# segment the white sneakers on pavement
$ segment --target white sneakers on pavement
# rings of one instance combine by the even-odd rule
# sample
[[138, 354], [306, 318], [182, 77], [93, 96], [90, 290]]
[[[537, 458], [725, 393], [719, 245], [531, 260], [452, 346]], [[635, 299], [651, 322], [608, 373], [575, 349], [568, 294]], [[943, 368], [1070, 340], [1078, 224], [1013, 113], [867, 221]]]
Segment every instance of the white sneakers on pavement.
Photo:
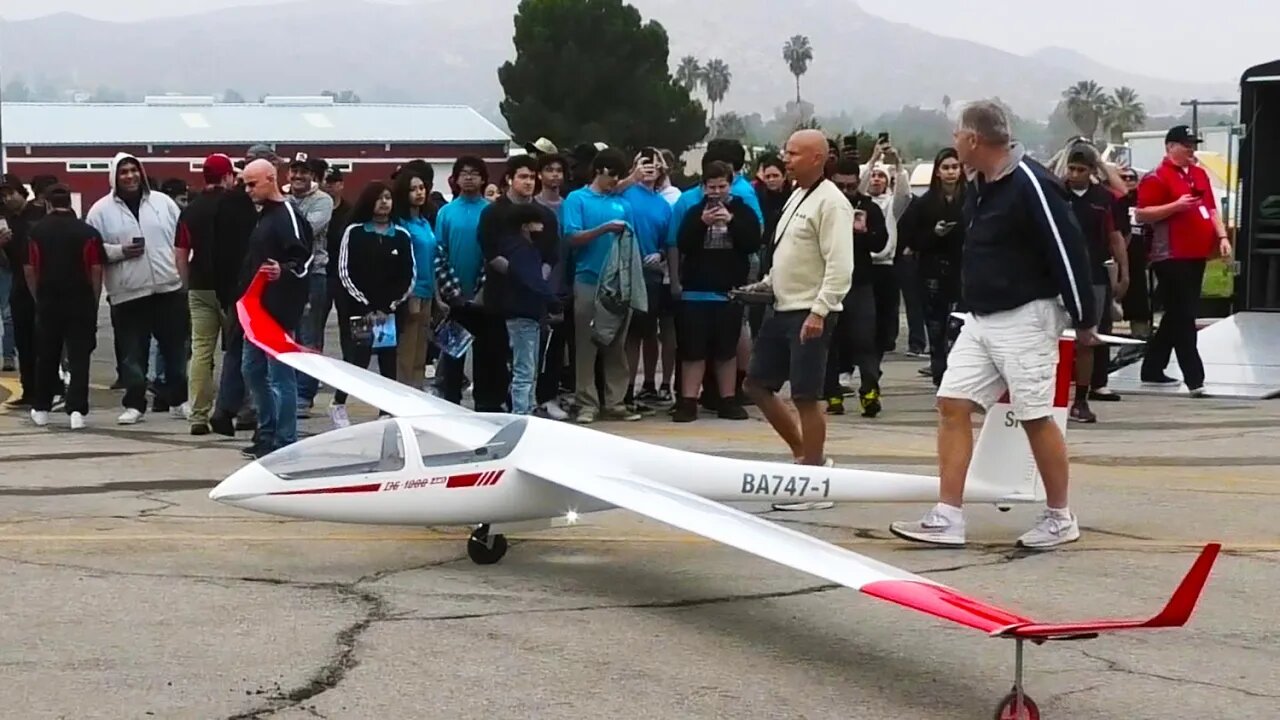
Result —
[[350, 426], [350, 422], [348, 412], [345, 405], [332, 404], [329, 408], [329, 413], [331, 420], [336, 428], [345, 428]]
[[[47, 427], [49, 424], [49, 412], [35, 410], [33, 409], [30, 414], [32, 422], [39, 427]], [[86, 428], [86, 420], [84, 414], [77, 412], [72, 412], [69, 417], [71, 430], [78, 430]]]
[[70, 416], [70, 428], [73, 430], [79, 430], [83, 429], [87, 426], [85, 415], [79, 412], [73, 412]]
[[[939, 503], [926, 513], [921, 520], [910, 522], [895, 522], [890, 525], [890, 531], [894, 535], [905, 540], [940, 546], [957, 547], [965, 545], [965, 523], [962, 509]], [[1031, 549], [1046, 549], [1073, 542], [1081, 537], [1077, 518], [1067, 510], [1046, 509], [1039, 515], [1036, 525], [1017, 540], [1017, 547]]]
[[131, 425], [136, 424], [142, 420], [145, 415], [140, 411], [133, 408], [128, 408], [119, 417], [117, 422], [121, 425]]

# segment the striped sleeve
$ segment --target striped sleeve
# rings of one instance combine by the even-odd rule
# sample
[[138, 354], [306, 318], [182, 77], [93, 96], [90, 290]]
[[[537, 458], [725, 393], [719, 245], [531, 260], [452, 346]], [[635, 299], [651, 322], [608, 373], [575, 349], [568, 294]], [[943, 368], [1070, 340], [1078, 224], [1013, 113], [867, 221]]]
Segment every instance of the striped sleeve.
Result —
[[1094, 326], [1096, 314], [1087, 250], [1082, 232], [1073, 217], [1073, 211], [1056, 186], [1048, 185], [1024, 162], [1019, 163], [1019, 171], [1024, 175], [1031, 190], [1029, 214], [1036, 226], [1036, 234], [1051, 266], [1064, 304], [1076, 328], [1086, 328]]
[[343, 287], [350, 297], [360, 304], [365, 306], [369, 304], [365, 296], [355, 284], [351, 277], [350, 268], [350, 242], [352, 230], [358, 226], [352, 225], [347, 228], [342, 237], [338, 262], [338, 275]]

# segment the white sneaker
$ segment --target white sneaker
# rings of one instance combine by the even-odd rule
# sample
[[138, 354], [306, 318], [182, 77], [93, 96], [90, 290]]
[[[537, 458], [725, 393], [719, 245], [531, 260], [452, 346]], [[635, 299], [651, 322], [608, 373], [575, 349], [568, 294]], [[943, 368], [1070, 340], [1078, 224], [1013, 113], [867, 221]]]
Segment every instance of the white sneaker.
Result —
[[86, 428], [86, 420], [84, 415], [79, 412], [73, 412], [70, 416], [70, 428], [73, 430], [78, 430]]
[[[776, 511], [792, 512], [824, 510], [835, 508], [835, 503], [830, 501], [805, 501], [796, 503], [774, 503], [771, 508]], [[834, 460], [828, 457], [824, 462], [822, 466], [828, 468], [834, 467]], [[796, 463], [800, 464], [800, 459], [796, 458]]]
[[117, 422], [121, 425], [131, 425], [136, 424], [142, 420], [145, 415], [140, 411], [133, 408], [129, 408], [120, 415]]
[[559, 421], [565, 421], [571, 416], [555, 401], [549, 401], [542, 406], [544, 410], [551, 419]]
[[1046, 509], [1041, 514], [1035, 526], [1017, 540], [1017, 547], [1036, 549], [1049, 548], [1073, 542], [1080, 538], [1080, 532], [1078, 523], [1075, 515], [1067, 512], [1065, 517], [1058, 511]]
[[346, 406], [344, 405], [331, 405], [329, 409], [329, 413], [331, 420], [336, 428], [345, 428], [350, 426], [350, 422]]
[[49, 413], [46, 411], [40, 411], [32, 409], [30, 413], [31, 420], [37, 427], [44, 427], [48, 425], [49, 421]]
[[191, 403], [188, 401], [179, 406], [170, 408], [170, 416], [175, 419], [180, 419], [189, 420], [191, 413]]
[[895, 522], [890, 525], [890, 532], [900, 538], [911, 541], [944, 546], [963, 546], [965, 542], [965, 527], [963, 515], [949, 517], [938, 505], [929, 510], [920, 521], [910, 522]]

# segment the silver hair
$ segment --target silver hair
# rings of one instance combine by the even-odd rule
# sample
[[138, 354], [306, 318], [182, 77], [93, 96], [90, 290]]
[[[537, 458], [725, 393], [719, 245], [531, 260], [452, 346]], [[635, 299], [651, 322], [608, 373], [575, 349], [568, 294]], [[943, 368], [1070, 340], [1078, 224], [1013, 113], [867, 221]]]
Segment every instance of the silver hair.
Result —
[[998, 104], [992, 101], [984, 100], [974, 102], [966, 106], [961, 115], [961, 128], [973, 132], [983, 144], [994, 145], [1007, 145], [1011, 140], [1010, 123], [1005, 110]]

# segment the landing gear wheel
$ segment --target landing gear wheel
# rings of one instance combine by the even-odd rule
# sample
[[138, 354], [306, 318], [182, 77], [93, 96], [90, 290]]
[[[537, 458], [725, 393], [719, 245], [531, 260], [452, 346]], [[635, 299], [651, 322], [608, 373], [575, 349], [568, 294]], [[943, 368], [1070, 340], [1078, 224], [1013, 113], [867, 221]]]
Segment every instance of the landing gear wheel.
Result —
[[489, 525], [484, 525], [473, 531], [467, 544], [467, 554], [473, 562], [480, 565], [494, 564], [501, 560], [508, 548], [508, 543], [504, 535], [500, 534], [489, 535]]
[[1040, 712], [1035, 702], [1029, 697], [1024, 694], [1021, 699], [1021, 706], [1018, 708], [1018, 695], [1016, 689], [1008, 694], [1001, 702], [996, 711], [995, 720], [1040, 720]]

